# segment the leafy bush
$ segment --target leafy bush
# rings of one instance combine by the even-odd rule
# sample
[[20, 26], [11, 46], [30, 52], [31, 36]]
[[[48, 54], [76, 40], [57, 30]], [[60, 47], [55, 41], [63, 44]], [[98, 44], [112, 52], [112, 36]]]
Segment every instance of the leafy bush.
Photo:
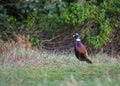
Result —
[[70, 24], [74, 26], [77, 25], [82, 25], [84, 22], [84, 7], [82, 5], [75, 3], [71, 3], [69, 7], [64, 10], [61, 16], [63, 20], [66, 24]]
[[[0, 6], [0, 37], [5, 40], [10, 40], [8, 39], [13, 38], [12, 35], [13, 30], [17, 33], [25, 35], [30, 35], [30, 40], [35, 46], [39, 45], [39, 41], [40, 43], [42, 39], [50, 39], [57, 34], [65, 33], [70, 32], [75, 32], [76, 29], [67, 29], [70, 27], [74, 28], [78, 27], [87, 26], [82, 29], [80, 27], [79, 29], [82, 38], [85, 39], [87, 44], [93, 47], [98, 48], [102, 47], [113, 40], [110, 37], [111, 33], [114, 36], [112, 37], [116, 36], [115, 40], [116, 44], [119, 40], [119, 35], [114, 35], [119, 33], [117, 29], [115, 28], [119, 28], [120, 20], [120, 6], [119, 8], [120, 1], [118, 0], [106, 0], [102, 1], [96, 0], [86, 0], [83, 4], [79, 3], [79, 1], [75, 3], [74, 1], [70, 3], [68, 2], [64, 2], [65, 0], [21, 0], [19, 1], [13, 5], [9, 5], [9, 4], [5, 6], [3, 5]], [[90, 21], [94, 21], [89, 25], [86, 23]], [[6, 0], [2, 2], [8, 2], [10, 1]], [[15, 2], [15, 0], [11, 0], [11, 1]], [[60, 40], [63, 41], [62, 37]], [[113, 29], [115, 33], [113, 33]]]
[[93, 25], [85, 30], [85, 31], [88, 30], [86, 34], [87, 35], [87, 39], [86, 37], [88, 44], [92, 45], [96, 48], [100, 47], [107, 44], [107, 43], [111, 41], [109, 38], [110, 36], [111, 30], [112, 32], [112, 27], [111, 27], [109, 19], [105, 18], [106, 14], [105, 12], [107, 11], [103, 8], [99, 9], [98, 7], [93, 4], [92, 5], [90, 4], [86, 4], [86, 8], [85, 11], [86, 15], [85, 16], [86, 20], [94, 20], [94, 21]]

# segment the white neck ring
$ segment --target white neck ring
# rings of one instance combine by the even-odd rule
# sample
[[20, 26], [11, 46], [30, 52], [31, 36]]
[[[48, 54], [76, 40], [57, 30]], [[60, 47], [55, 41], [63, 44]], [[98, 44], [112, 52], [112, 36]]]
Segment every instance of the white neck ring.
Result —
[[80, 41], [80, 39], [76, 39], [76, 41]]

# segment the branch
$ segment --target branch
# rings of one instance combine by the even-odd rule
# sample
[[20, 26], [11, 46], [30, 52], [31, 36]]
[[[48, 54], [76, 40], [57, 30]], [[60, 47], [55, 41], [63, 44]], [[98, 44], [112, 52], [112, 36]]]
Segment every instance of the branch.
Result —
[[61, 36], [62, 35], [57, 35], [59, 36], [52, 37], [51, 39], [47, 40], [43, 40], [42, 39], [41, 44], [45, 42], [49, 42], [52, 41]]

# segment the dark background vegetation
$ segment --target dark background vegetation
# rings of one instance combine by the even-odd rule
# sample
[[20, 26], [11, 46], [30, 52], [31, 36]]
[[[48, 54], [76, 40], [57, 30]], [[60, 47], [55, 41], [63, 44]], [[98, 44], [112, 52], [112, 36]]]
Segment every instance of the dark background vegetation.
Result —
[[89, 52], [98, 51], [102, 50], [105, 52], [112, 53], [110, 52], [114, 51], [118, 54], [119, 54], [120, 48], [120, 0], [0, 0], [0, 39], [6, 41], [15, 40], [14, 35], [13, 37], [13, 32], [15, 32], [18, 34], [25, 35], [29, 35], [30, 37], [30, 41], [32, 45], [41, 48], [53, 50], [68, 50], [68, 51], [73, 47], [73, 43], [74, 39], [73, 40], [72, 35], [76, 32], [80, 34], [82, 42], [87, 46]]

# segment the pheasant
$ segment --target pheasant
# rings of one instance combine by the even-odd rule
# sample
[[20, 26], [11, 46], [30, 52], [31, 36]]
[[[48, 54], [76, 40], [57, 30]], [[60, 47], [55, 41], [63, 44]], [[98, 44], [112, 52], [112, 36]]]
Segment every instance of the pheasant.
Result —
[[80, 37], [78, 33], [77, 33], [74, 35], [72, 36], [74, 37], [76, 41], [75, 42], [74, 48], [75, 52], [75, 55], [79, 61], [86, 61], [88, 63], [92, 64], [92, 61], [88, 58], [88, 54], [86, 49], [84, 45], [82, 43], [80, 39]]

